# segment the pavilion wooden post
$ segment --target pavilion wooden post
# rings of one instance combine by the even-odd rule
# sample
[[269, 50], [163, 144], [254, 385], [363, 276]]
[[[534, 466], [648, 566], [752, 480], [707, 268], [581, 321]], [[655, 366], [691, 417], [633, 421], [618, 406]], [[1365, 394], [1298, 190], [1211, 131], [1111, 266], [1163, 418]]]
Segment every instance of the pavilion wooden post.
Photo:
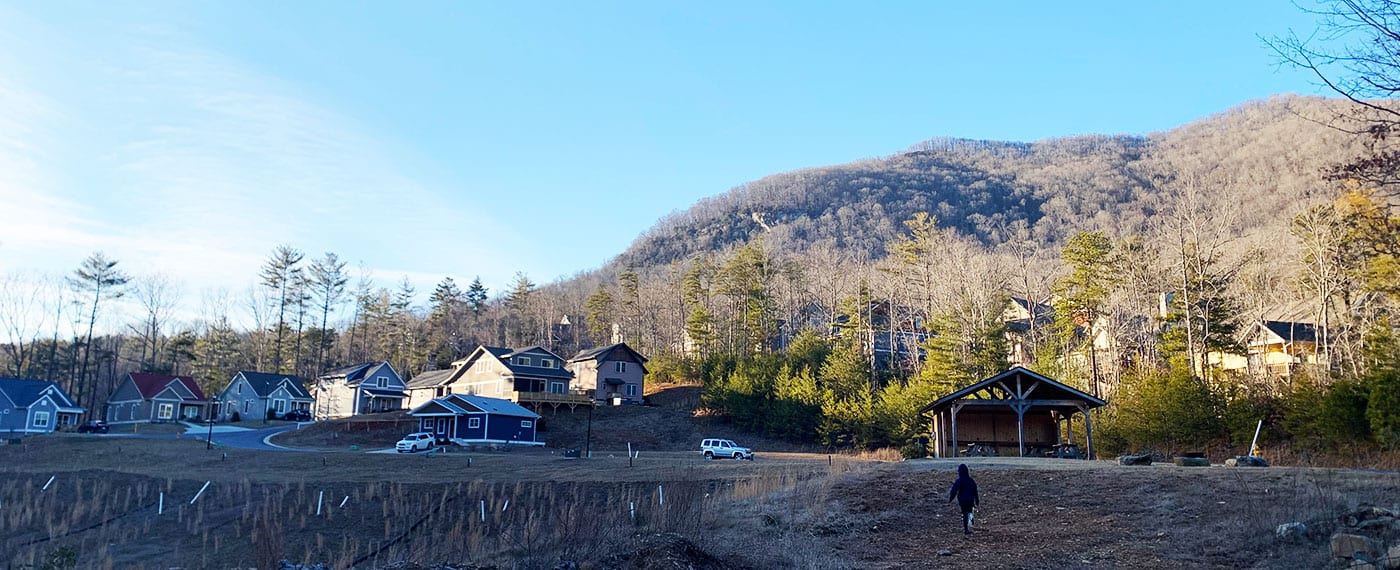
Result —
[[939, 458], [943, 457], [942, 446], [942, 440], [940, 432], [941, 413], [935, 414], [930, 420], [930, 434], [932, 438], [934, 457]]
[[1086, 453], [1086, 458], [1091, 460], [1095, 459], [1094, 454], [1092, 435], [1092, 424], [1090, 410], [1085, 406], [1081, 406], [1080, 409], [1085, 418], [1086, 434], [1086, 444], [1087, 448]]
[[955, 402], [950, 409], [951, 455], [954, 458], [958, 457], [958, 446], [957, 423], [957, 414], [961, 405]]
[[1051, 411], [1054, 420], [1056, 431], [1056, 444], [1061, 445], [1064, 443], [1061, 430], [1063, 426], [1062, 425], [1064, 419], [1063, 414], [1053, 411]]
[[1019, 457], [1025, 457], [1025, 445], [1024, 414], [1026, 410], [1026, 406], [1024, 403], [1012, 404], [1013, 409], [1017, 413], [1018, 435]]

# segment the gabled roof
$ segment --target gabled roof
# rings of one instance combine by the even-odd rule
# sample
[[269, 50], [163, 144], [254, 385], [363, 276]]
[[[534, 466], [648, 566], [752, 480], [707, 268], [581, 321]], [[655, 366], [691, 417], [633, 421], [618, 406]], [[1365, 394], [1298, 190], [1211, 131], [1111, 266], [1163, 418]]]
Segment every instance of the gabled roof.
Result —
[[54, 382], [27, 379], [0, 377], [0, 392], [4, 393], [6, 398], [17, 408], [26, 408], [43, 398], [48, 393], [55, 404], [62, 408], [81, 410], [62, 389]]
[[144, 399], [149, 400], [163, 391], [173, 383], [180, 383], [195, 397], [187, 398], [182, 396], [182, 400], [193, 401], [203, 401], [207, 399], [193, 378], [186, 376], [177, 376], [164, 374], [144, 373], [130, 373], [129, 376]]
[[645, 363], [648, 359], [624, 343], [618, 343], [610, 345], [596, 348], [584, 351], [581, 351], [568, 360], [570, 363], [591, 360], [610, 360], [614, 358], [614, 353], [620, 351], [629, 354], [638, 362]]
[[1264, 320], [1259, 325], [1285, 342], [1304, 342], [1313, 343], [1317, 342], [1317, 327], [1311, 323]]
[[448, 382], [459, 369], [455, 368], [450, 369], [436, 370], [424, 372], [416, 376], [405, 385], [409, 388], [426, 388], [439, 386]]
[[922, 414], [951, 407], [954, 402], [974, 396], [971, 399], [992, 402], [1001, 401], [1012, 402], [1013, 398], [1000, 399], [982, 398], [975, 396], [979, 392], [988, 391], [1000, 391], [1004, 392], [1014, 384], [1023, 390], [1021, 400], [1028, 401], [1078, 402], [1089, 408], [1100, 407], [1106, 405], [1106, 401], [1020, 366], [1015, 366], [1001, 373], [949, 394], [923, 407], [918, 411]]
[[249, 371], [241, 371], [236, 374], [243, 376], [258, 396], [267, 398], [280, 387], [285, 384], [293, 397], [311, 399], [310, 395], [302, 384], [301, 380], [295, 376], [278, 374], [272, 374]]
[[331, 370], [323, 374], [320, 378], [325, 379], [343, 379], [348, 382], [352, 382], [363, 379], [366, 373], [381, 362], [367, 362]]
[[542, 417], [537, 414], [508, 400], [465, 394], [452, 394], [439, 398], [434, 399], [410, 411], [410, 415], [424, 415], [429, 414], [438, 415], [445, 411], [454, 414], [484, 413], [527, 418], [537, 418]]

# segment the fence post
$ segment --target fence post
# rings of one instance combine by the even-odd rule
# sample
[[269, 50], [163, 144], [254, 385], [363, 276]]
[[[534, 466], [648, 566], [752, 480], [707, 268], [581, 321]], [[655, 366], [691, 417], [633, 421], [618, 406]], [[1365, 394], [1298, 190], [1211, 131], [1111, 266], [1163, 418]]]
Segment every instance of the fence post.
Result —
[[158, 515], [163, 515], [163, 492], [160, 492], [158, 500]]
[[323, 490], [318, 493], [318, 500], [317, 504], [316, 515], [318, 516], [322, 514], [322, 508], [324, 492]]

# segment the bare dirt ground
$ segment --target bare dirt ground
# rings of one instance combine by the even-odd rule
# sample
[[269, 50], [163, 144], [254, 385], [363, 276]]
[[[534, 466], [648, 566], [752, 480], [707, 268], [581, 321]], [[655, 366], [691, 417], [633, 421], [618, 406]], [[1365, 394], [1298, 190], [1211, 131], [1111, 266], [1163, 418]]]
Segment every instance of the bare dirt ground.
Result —
[[[1339, 513], [1361, 504], [1394, 505], [1400, 476], [1392, 472], [1289, 468], [1246, 469], [1118, 466], [1107, 462], [994, 458], [966, 459], [983, 492], [975, 533], [966, 539], [946, 495], [957, 461], [876, 462], [814, 454], [760, 453], [757, 462], [705, 461], [692, 452], [646, 452], [630, 466], [620, 453], [588, 460], [565, 459], [555, 450], [427, 455], [206, 451], [198, 441], [117, 439], [55, 434], [0, 448], [0, 560], [13, 565], [35, 564], [62, 548], [74, 548], [81, 567], [265, 568], [279, 558], [363, 569], [401, 563], [547, 568], [566, 558], [586, 568], [1326, 568], [1326, 542]], [[1279, 541], [1272, 534], [1278, 523], [1304, 521], [1314, 530], [1301, 541]], [[206, 481], [212, 482], [198, 502], [189, 503]], [[165, 514], [155, 513], [163, 491]]]

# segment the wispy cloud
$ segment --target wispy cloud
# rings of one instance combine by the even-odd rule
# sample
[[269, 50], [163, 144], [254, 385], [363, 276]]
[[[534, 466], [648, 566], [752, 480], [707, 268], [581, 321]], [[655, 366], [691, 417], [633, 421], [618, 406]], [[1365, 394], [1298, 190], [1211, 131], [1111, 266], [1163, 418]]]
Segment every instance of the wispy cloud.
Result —
[[[143, 30], [115, 30], [96, 38], [76, 37], [40, 25], [25, 33], [0, 34], [0, 81], [0, 247], [0, 267], [68, 271], [92, 250], [105, 250], [133, 272], [167, 272], [196, 290], [208, 287], [242, 288], [253, 280], [266, 254], [278, 243], [289, 243], [315, 256], [326, 250], [379, 269], [375, 277], [388, 286], [405, 274], [420, 287], [444, 276], [500, 280], [521, 266], [512, 258], [530, 253], [525, 236], [496, 222], [490, 212], [450, 200], [448, 192], [408, 173], [401, 158], [350, 117], [341, 115], [293, 78], [278, 78], [181, 36]], [[45, 80], [40, 68], [63, 69], [70, 81]]]

